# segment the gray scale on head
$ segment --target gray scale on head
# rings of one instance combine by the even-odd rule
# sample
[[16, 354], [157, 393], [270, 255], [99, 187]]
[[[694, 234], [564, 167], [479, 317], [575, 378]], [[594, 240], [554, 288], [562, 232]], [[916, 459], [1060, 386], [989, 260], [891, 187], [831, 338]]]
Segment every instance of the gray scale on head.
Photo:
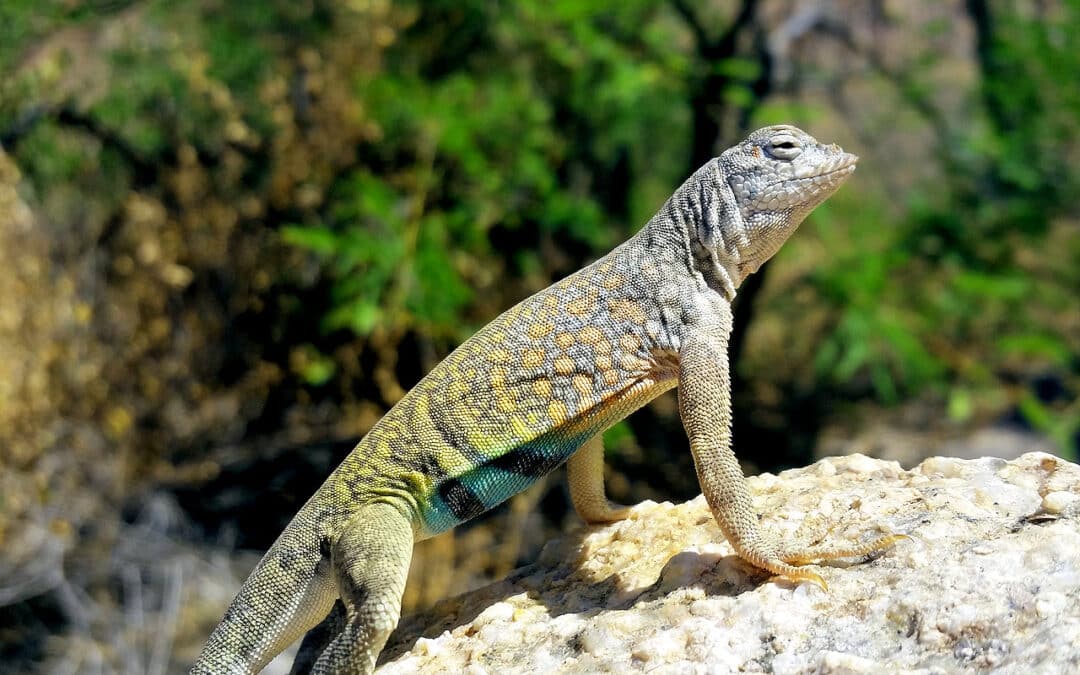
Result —
[[722, 286], [727, 295], [732, 296], [744, 278], [755, 271], [779, 249], [809, 213], [835, 191], [854, 171], [858, 158], [834, 144], [826, 145], [794, 126], [779, 125], [760, 129], [701, 168], [687, 183], [680, 208], [697, 217], [683, 220], [694, 225], [691, 234], [695, 258], [707, 278]]
[[770, 214], [787, 212], [795, 219], [801, 218], [825, 199], [853, 170], [858, 157], [842, 151], [836, 144], [826, 146], [796, 127], [783, 125], [763, 128], [753, 133], [744, 142], [725, 151], [719, 160], [743, 219], [749, 221], [768, 219]]

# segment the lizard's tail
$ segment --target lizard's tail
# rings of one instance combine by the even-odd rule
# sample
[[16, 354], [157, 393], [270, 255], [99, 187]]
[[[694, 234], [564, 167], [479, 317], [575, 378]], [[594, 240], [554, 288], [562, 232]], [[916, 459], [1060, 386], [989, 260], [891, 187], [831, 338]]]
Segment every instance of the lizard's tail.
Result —
[[211, 635], [191, 670], [192, 675], [244, 674], [257, 673], [279, 653], [328, 614], [337, 596], [327, 557], [323, 556], [311, 523], [302, 509], [251, 573], [226, 611], [223, 619]]

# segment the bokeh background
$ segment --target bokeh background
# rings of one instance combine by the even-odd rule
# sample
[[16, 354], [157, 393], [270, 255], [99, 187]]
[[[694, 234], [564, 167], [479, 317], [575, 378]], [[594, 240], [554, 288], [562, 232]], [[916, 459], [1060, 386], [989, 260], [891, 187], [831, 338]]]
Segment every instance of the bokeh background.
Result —
[[[383, 412], [451, 349], [503, 309], [595, 258], [639, 228], [692, 170], [759, 125], [790, 122], [862, 156], [859, 171], [741, 291], [732, 357], [736, 371], [736, 447], [749, 472], [803, 465], [822, 455], [858, 451], [911, 464], [933, 454], [1010, 456], [1039, 448], [1075, 460], [1080, 438], [1080, 3], [1075, 0], [519, 0], [261, 0], [3, 0], [0, 20], [0, 672], [182, 673], [245, 575], [301, 503]], [[575, 522], [559, 473], [477, 523], [423, 544], [414, 560], [406, 612], [532, 561], [545, 540]], [[621, 501], [688, 498], [699, 491], [672, 397], [667, 396], [609, 432], [609, 492]]]

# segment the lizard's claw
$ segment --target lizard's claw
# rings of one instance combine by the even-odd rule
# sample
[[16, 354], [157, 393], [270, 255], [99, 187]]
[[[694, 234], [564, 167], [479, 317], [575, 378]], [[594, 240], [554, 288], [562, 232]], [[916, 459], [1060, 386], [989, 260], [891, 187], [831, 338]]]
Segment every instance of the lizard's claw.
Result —
[[821, 576], [814, 572], [807, 570], [800, 569], [793, 573], [790, 572], [774, 576], [773, 579], [780, 578], [785, 579], [797, 583], [808, 582], [818, 587], [823, 591], [828, 592], [829, 590], [827, 583]]

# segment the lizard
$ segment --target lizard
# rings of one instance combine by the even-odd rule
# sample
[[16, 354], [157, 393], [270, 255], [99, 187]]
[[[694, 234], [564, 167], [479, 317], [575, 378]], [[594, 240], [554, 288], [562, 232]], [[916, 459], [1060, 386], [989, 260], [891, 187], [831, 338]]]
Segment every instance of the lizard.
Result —
[[247, 578], [191, 669], [192, 674], [254, 673], [306, 632], [302, 647], [314, 673], [370, 673], [397, 621], [414, 542], [438, 534], [491, 509], [565, 462], [574, 509], [589, 524], [625, 519], [629, 508], [608, 502], [605, 491], [602, 431], [677, 385], [678, 403], [700, 486], [719, 528], [740, 558], [776, 576], [826, 587], [823, 577], [803, 566], [814, 561], [863, 555], [888, 548], [906, 535], [889, 533], [868, 543], [831, 544], [814, 550], [790, 550], [759, 526], [748, 485], [731, 445], [732, 420], [727, 345], [732, 328], [732, 303], [741, 282], [774, 254], [812, 211], [853, 174], [858, 158], [834, 144], [825, 145], [795, 126], [781, 125], [759, 129], [694, 172], [639, 231], [602, 258], [518, 303], [466, 340], [388, 410], [299, 511]]

